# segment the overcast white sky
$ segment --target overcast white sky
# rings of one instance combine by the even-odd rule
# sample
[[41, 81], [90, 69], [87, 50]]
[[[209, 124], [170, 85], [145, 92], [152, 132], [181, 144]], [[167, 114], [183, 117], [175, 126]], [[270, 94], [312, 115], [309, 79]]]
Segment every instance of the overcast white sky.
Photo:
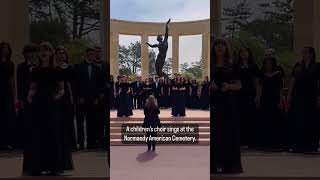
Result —
[[[111, 0], [111, 19], [118, 19], [134, 21], [151, 22], [166, 22], [170, 17], [173, 22], [197, 20], [208, 19], [210, 18], [210, 0]], [[197, 35], [193, 36], [180, 36], [180, 48], [179, 52], [180, 58], [179, 60], [181, 64], [185, 62], [189, 62], [190, 63], [197, 60], [200, 60], [201, 56], [201, 52], [202, 40], [201, 35]], [[140, 37], [136, 36], [131, 36], [121, 35], [119, 41], [120, 45], [129, 45], [131, 42], [140, 41]], [[169, 38], [169, 47], [167, 57], [172, 57], [171, 38]], [[156, 37], [149, 37], [149, 43], [156, 43]]]

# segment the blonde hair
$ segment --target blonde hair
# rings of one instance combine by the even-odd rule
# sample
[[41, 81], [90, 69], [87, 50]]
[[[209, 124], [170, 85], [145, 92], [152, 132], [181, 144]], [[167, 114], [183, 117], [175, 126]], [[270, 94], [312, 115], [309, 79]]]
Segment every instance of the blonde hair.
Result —
[[[52, 45], [48, 42], [42, 42], [41, 44], [40, 42], [39, 48], [39, 52], [44, 51], [48, 51], [50, 52], [49, 63], [49, 67], [54, 69], [56, 66], [56, 64], [54, 54]], [[40, 56], [39, 58], [39, 62], [38, 62], [40, 66], [42, 64], [42, 60]]]
[[156, 99], [153, 95], [150, 95], [148, 98], [145, 106], [148, 108], [156, 108], [158, 105]]

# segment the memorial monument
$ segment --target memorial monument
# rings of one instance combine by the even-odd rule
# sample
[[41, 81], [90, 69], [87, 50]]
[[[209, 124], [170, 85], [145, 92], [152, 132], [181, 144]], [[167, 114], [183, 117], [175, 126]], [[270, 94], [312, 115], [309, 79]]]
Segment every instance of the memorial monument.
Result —
[[158, 44], [154, 44], [152, 45], [147, 42], [146, 44], [150, 47], [153, 48], [158, 48], [159, 52], [157, 56], [157, 58], [155, 64], [156, 73], [158, 77], [167, 77], [167, 74], [166, 74], [162, 71], [165, 61], [168, 48], [168, 37], [169, 27], [168, 27], [171, 20], [172, 19], [169, 19], [166, 24], [165, 36], [163, 40], [163, 38], [162, 35], [158, 35], [157, 38]]

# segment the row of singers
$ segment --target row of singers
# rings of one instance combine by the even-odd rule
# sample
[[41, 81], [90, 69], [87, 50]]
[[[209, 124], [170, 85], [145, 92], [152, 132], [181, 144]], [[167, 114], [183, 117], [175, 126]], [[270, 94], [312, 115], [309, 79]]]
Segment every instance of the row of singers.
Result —
[[152, 77], [146, 78], [143, 82], [140, 76], [136, 81], [132, 82], [128, 80], [127, 76], [118, 76], [116, 83], [111, 76], [111, 83], [110, 102], [112, 108], [116, 108], [119, 106], [119, 102], [124, 102], [119, 100], [120, 95], [128, 90], [128, 104], [129, 108], [134, 109], [142, 109], [145, 104], [147, 99], [150, 95], [154, 95], [158, 103], [160, 108], [168, 108], [172, 107], [175, 102], [174, 99], [177, 94], [181, 94], [184, 98], [184, 105], [186, 108], [208, 110], [209, 108], [209, 80], [207, 76], [200, 85], [195, 78], [192, 82], [187, 78], [182, 78], [181, 75], [176, 75], [171, 79], [160, 79], [156, 76], [154, 80]]

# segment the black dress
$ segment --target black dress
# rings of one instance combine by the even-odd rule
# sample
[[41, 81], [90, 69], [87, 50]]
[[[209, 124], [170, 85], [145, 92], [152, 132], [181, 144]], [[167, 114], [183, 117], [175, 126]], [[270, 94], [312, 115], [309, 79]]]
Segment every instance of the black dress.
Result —
[[190, 82], [186, 82], [185, 85], [186, 88], [185, 93], [186, 103], [186, 107], [189, 108], [191, 107], [191, 98], [190, 93], [191, 83]]
[[23, 126], [24, 121], [28, 118], [26, 116], [28, 109], [27, 102], [27, 98], [30, 85], [31, 81], [31, 71], [34, 66], [26, 61], [18, 65], [17, 70], [17, 95], [19, 102], [22, 106], [19, 110], [17, 114], [16, 122], [15, 126], [16, 130], [15, 133], [15, 137], [16, 147], [21, 148], [23, 148], [24, 137], [23, 134], [24, 129]]
[[203, 82], [201, 86], [202, 86], [201, 91], [200, 99], [201, 109], [204, 110], [208, 110], [210, 105], [210, 101], [209, 88], [210, 85], [209, 82]]
[[[223, 92], [219, 89], [220, 90], [212, 90], [212, 95], [210, 96], [211, 102], [211, 124], [210, 122], [211, 130], [211, 139], [210, 141], [211, 145], [210, 152], [211, 150], [210, 156], [212, 165], [211, 166], [211, 173], [215, 173], [217, 169], [221, 168], [225, 173], [237, 173], [242, 172], [239, 132], [240, 130], [239, 125], [240, 125], [238, 117], [236, 95], [233, 91], [229, 91]], [[232, 67], [216, 67], [211, 74], [212, 80], [221, 89], [223, 83], [232, 83], [233, 80], [239, 79], [238, 75], [237, 75]]]
[[256, 109], [255, 101], [256, 91], [255, 82], [257, 79], [259, 75], [259, 70], [257, 65], [253, 64], [246, 67], [237, 67], [238, 74], [239, 74], [242, 86], [241, 90], [239, 92], [239, 105], [240, 119], [241, 127], [240, 132], [241, 136], [241, 145], [250, 146], [255, 146], [255, 135], [254, 137], [255, 131], [255, 127], [256, 121], [255, 123]]
[[129, 108], [132, 112], [133, 106], [133, 97], [134, 99], [133, 95], [133, 91], [134, 83], [129, 83], [129, 87], [131, 91], [130, 90], [129, 97], [129, 103], [128, 101], [129, 105]]
[[132, 110], [129, 101], [129, 96], [128, 91], [130, 88], [130, 84], [128, 83], [120, 83], [119, 86], [120, 91], [119, 100], [117, 116], [120, 117], [126, 116], [127, 117], [131, 115], [132, 115]]
[[26, 123], [26, 141], [24, 147], [23, 172], [29, 174], [38, 174], [43, 171], [60, 172], [73, 169], [73, 165], [69, 139], [65, 137], [69, 135], [64, 133], [70, 130], [65, 125], [64, 118], [62, 118], [63, 99], [54, 100], [54, 94], [56, 94], [58, 90], [58, 83], [63, 81], [62, 75], [55, 70], [50, 68], [34, 68], [32, 71], [32, 82], [36, 84], [36, 94], [33, 96], [30, 111], [30, 117]]
[[169, 99], [170, 85], [168, 84], [163, 84], [162, 89], [163, 92], [162, 97], [162, 107], [166, 108], [170, 107], [169, 103]]
[[186, 95], [185, 97], [186, 86], [183, 83], [179, 83], [172, 86], [172, 115], [175, 116], [183, 116], [187, 115], [185, 113]]
[[193, 109], [198, 109], [199, 107], [199, 100], [198, 91], [199, 85], [197, 84], [192, 84], [191, 86], [191, 90], [190, 103], [190, 107]]
[[[145, 107], [144, 110], [144, 114], [145, 116], [144, 120], [143, 127], [148, 128], [152, 128], [161, 127], [160, 119], [158, 115], [160, 114], [160, 112], [159, 107], [151, 108]], [[155, 150], [156, 145], [156, 141], [148, 141], [147, 143], [149, 152], [150, 151], [152, 147], [152, 150]], [[147, 132], [147, 137], [155, 137], [157, 136], [157, 132]]]
[[308, 68], [303, 64], [298, 63], [300, 64], [296, 64], [293, 70], [292, 76], [295, 80], [295, 84], [293, 88], [291, 103], [289, 112], [289, 116], [291, 123], [292, 121], [291, 128], [292, 132], [291, 141], [292, 148], [297, 152], [306, 152], [317, 151], [318, 146], [319, 142], [318, 130], [319, 122], [318, 124], [319, 119], [317, 115], [317, 98], [318, 94], [319, 68], [319, 64], [310, 64]]
[[282, 80], [283, 74], [277, 70], [272, 76], [264, 74], [261, 77], [260, 84], [261, 82], [262, 88], [260, 102], [259, 125], [257, 133], [259, 138], [258, 142], [258, 146], [265, 148], [280, 148], [282, 143], [283, 143], [281, 139], [285, 135], [281, 133], [282, 125], [283, 120], [281, 116], [281, 109], [279, 108], [279, 104], [281, 99], [280, 95], [280, 91], [283, 87], [283, 82]]
[[12, 127], [12, 123], [15, 117], [14, 106], [13, 90], [12, 81], [11, 81], [14, 76], [14, 65], [11, 61], [7, 62], [2, 62], [1, 60], [0, 65], [0, 87], [1, 85], [0, 92], [0, 149], [12, 144], [12, 140], [13, 134], [11, 134]]
[[62, 113], [66, 127], [68, 127], [66, 133], [68, 138], [70, 138], [69, 142], [72, 144], [70, 144], [72, 148], [72, 149], [76, 149], [76, 142], [75, 127], [74, 123], [75, 117], [75, 106], [73, 102], [74, 97], [73, 96], [72, 92], [74, 92], [73, 90], [74, 86], [72, 86], [74, 81], [74, 71], [72, 66], [68, 66], [68, 67], [64, 69], [59, 67], [57, 67], [57, 71], [61, 74], [62, 78], [64, 81], [64, 88], [65, 94], [63, 98], [63, 104]]

